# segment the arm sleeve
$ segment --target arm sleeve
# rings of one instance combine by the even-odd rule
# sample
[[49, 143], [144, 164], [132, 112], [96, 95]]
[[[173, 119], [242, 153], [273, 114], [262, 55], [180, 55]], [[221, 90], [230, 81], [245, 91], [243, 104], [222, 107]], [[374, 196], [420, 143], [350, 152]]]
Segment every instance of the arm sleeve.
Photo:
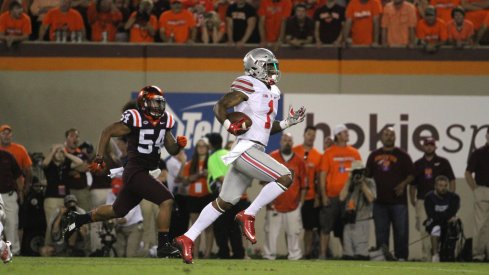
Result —
[[419, 20], [421, 21], [418, 21], [416, 28], [416, 37], [419, 39], [424, 39], [425, 37], [425, 31], [423, 25], [423, 20]]
[[230, 87], [230, 91], [237, 91], [242, 93], [248, 96], [254, 93], [254, 90], [253, 83], [247, 79], [243, 77], [237, 77], [233, 82]]
[[405, 159], [406, 171], [405, 169], [406, 174], [405, 176], [413, 175], [413, 177], [415, 173], [414, 168], [414, 166], [411, 158], [408, 153], [405, 153]]
[[354, 12], [352, 4], [351, 3], [353, 2], [350, 2], [347, 7], [346, 10], [346, 11], [345, 15], [346, 19], [351, 19], [353, 18], [353, 14]]
[[158, 29], [158, 21], [156, 17], [157, 16], [151, 15], [150, 19], [150, 23], [152, 27], [156, 30]]
[[374, 155], [370, 154], [367, 160], [366, 167], [367, 171], [367, 175], [370, 177], [374, 176], [373, 175], [374, 163], [373, 156]]
[[257, 15], [260, 16], [265, 16], [266, 14], [266, 10], [267, 6], [265, 1], [262, 1], [257, 12]]
[[442, 41], [446, 41], [448, 38], [448, 32], [447, 27], [445, 23], [441, 21], [440, 24], [441, 25], [440, 28], [441, 28], [440, 33], [440, 40]]
[[449, 219], [455, 216], [456, 216], [457, 213], [460, 207], [460, 198], [457, 194], [453, 193], [452, 192], [452, 197], [450, 202], [449, 209], [447, 213], [447, 219]]
[[[32, 32], [32, 26], [30, 17], [25, 14], [26, 13], [22, 14], [25, 15], [23, 30], [22, 31], [23, 35], [30, 35]], [[2, 32], [1, 30], [0, 32]]]
[[53, 9], [49, 11], [48, 11], [44, 17], [43, 20], [42, 24], [46, 25], [47, 26], [52, 24], [52, 20], [53, 14], [54, 9]]
[[447, 160], [446, 159], [446, 164], [447, 168], [446, 175], [449, 179], [450, 180], [455, 180], [455, 176], [451, 165], [449, 161]]
[[6, 14], [4, 13], [0, 15], [0, 33], [4, 33], [6, 29], [6, 21], [5, 23], [6, 19], [5, 21], [6, 17], [4, 15]]
[[128, 109], [130, 110], [126, 110], [122, 115], [120, 121], [125, 125], [129, 127], [130, 129], [137, 128], [141, 127], [142, 123], [140, 114], [139, 113], [136, 109]]
[[12, 171], [11, 171], [14, 178], [15, 179], [19, 178], [22, 174], [22, 173], [21, 169], [17, 163], [16, 159], [9, 153], [8, 152], [8, 157], [12, 163]]
[[429, 196], [426, 196], [424, 201], [424, 205], [426, 213], [428, 218], [435, 219], [435, 214], [433, 201], [431, 200]]
[[466, 171], [473, 172], [474, 172], [477, 164], [477, 156], [476, 158], [477, 151], [475, 151], [470, 154], [470, 155], [467, 166]]

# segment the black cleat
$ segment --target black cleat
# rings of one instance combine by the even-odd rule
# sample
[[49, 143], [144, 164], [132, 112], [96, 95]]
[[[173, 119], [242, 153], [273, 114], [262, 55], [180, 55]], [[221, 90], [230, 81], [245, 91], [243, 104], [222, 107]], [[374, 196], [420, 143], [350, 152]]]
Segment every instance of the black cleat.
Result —
[[74, 211], [69, 211], [61, 220], [61, 224], [62, 228], [61, 235], [62, 233], [62, 238], [66, 240], [67, 239], [73, 234], [78, 227], [77, 225], [76, 227], [76, 217], [81, 214]]
[[162, 246], [157, 248], [157, 257], [160, 258], [181, 258], [181, 256], [180, 252], [177, 248], [173, 246], [169, 243], [167, 243]]

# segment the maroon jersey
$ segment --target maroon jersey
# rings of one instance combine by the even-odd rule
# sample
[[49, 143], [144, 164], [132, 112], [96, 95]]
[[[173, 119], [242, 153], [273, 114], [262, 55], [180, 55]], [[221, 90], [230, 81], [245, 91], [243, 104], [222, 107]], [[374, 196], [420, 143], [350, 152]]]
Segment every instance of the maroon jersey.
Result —
[[164, 143], [166, 131], [171, 131], [175, 123], [172, 115], [167, 112], [158, 120], [154, 120], [145, 116], [143, 113], [136, 109], [129, 109], [123, 113], [120, 121], [132, 130], [128, 136], [128, 160], [126, 166], [137, 167], [141, 167], [149, 170], [153, 170], [157, 168], [160, 158], [161, 149], [164, 147]]

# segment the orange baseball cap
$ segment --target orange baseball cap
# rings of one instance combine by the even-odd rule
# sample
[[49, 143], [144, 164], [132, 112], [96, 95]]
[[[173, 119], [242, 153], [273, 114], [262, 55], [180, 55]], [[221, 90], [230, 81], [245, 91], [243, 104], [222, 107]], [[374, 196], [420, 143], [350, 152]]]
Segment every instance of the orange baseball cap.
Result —
[[10, 125], [4, 124], [5, 125], [1, 125], [0, 128], [0, 132], [3, 132], [4, 130], [8, 130], [12, 131], [12, 129]]

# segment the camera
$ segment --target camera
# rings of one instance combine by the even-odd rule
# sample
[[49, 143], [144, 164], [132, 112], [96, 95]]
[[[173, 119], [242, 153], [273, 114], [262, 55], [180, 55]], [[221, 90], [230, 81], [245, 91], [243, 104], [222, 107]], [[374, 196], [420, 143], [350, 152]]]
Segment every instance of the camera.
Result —
[[363, 169], [358, 169], [352, 170], [351, 175], [352, 181], [355, 183], [360, 183], [360, 179], [365, 176], [366, 176], [367, 171], [364, 167]]

